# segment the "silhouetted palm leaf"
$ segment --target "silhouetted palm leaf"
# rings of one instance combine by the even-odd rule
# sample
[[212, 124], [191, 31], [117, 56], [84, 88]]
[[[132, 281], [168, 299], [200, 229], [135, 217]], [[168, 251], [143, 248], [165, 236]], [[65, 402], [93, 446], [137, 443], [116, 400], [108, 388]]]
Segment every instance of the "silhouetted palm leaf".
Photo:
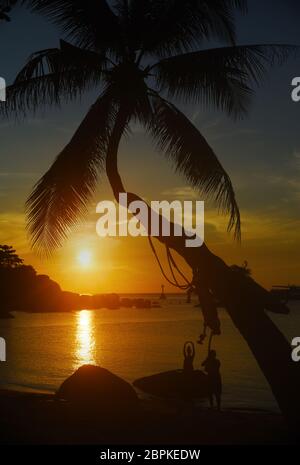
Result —
[[251, 45], [249, 46], [240, 46], [216, 48], [184, 54], [164, 59], [151, 68], [157, 78], [157, 86], [162, 92], [166, 91], [169, 98], [180, 98], [187, 102], [200, 103], [206, 105], [213, 105], [219, 110], [224, 110], [234, 116], [238, 116], [246, 112], [253, 92], [253, 84], [258, 85], [264, 77], [268, 67], [277, 63], [282, 65], [291, 53], [296, 51], [295, 47], [280, 45]]
[[10, 13], [12, 8], [17, 2], [17, 0], [1, 0], [0, 3], [0, 21], [3, 20], [7, 22], [11, 21], [9, 14]]
[[106, 91], [91, 108], [69, 143], [58, 156], [52, 166], [36, 185], [26, 204], [29, 221], [28, 228], [32, 238], [32, 243], [38, 251], [42, 249], [47, 252], [61, 244], [61, 240], [65, 237], [71, 226], [75, 224], [79, 217], [86, 212], [87, 205], [95, 188], [99, 171], [103, 170], [110, 128], [114, 119], [114, 108], [110, 93]]
[[107, 1], [103, 0], [23, 0], [23, 4], [30, 7], [35, 12], [37, 12], [47, 17], [52, 21], [60, 26], [63, 33], [78, 46], [84, 48], [88, 48], [92, 50], [101, 51], [109, 49], [114, 50], [120, 48], [121, 36], [118, 19], [109, 6]]
[[228, 231], [235, 227], [235, 237], [240, 240], [240, 215], [231, 181], [228, 175], [220, 163], [212, 149], [196, 127], [192, 124], [188, 118], [173, 105], [153, 93], [151, 97], [154, 110], [153, 118], [149, 125], [148, 129], [156, 141], [158, 148], [163, 151], [175, 166], [176, 170], [184, 175], [189, 183], [191, 185], [207, 196], [214, 197], [217, 203], [224, 213], [230, 213], [230, 218]]
[[88, 90], [91, 86], [100, 85], [102, 76], [102, 72], [106, 64], [106, 60], [104, 56], [97, 53], [81, 49], [61, 40], [60, 48], [56, 48], [44, 50], [34, 53], [30, 58], [28, 62], [18, 74], [13, 84], [7, 88], [7, 100], [6, 105], [1, 106], [1, 110], [7, 113], [16, 112], [26, 114], [27, 111], [34, 111], [44, 105], [60, 105], [61, 100], [68, 101], [76, 98], [84, 91]]
[[[129, 34], [132, 46], [136, 49], [141, 49], [145, 52], [163, 55], [188, 51], [195, 46], [201, 45], [204, 40], [213, 38], [232, 43], [235, 41], [234, 12], [239, 8], [243, 13], [246, 9], [247, 2], [243, 0], [184, 0], [157, 1], [145, 0], [130, 0], [129, 5]], [[124, 1], [120, 0], [117, 3], [124, 12]]]

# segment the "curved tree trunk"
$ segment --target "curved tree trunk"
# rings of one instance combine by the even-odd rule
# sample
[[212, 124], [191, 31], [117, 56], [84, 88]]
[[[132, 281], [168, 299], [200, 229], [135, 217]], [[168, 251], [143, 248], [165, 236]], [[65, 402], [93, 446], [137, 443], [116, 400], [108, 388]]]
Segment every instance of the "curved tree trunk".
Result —
[[[197, 276], [197, 288], [201, 305], [209, 309], [211, 303], [206, 301], [205, 296], [212, 295], [219, 300], [226, 309], [235, 325], [247, 343], [257, 362], [267, 380], [290, 429], [296, 430], [300, 417], [300, 365], [291, 360], [291, 347], [289, 343], [266, 313], [266, 309], [275, 313], [288, 313], [288, 309], [282, 304], [276, 301], [272, 295], [252, 279], [234, 271], [220, 258], [212, 253], [205, 244], [198, 248], [186, 248], [184, 230], [182, 237], [173, 236], [174, 226], [171, 222], [171, 237], [155, 237], [160, 241], [181, 255]], [[117, 201], [120, 193], [127, 193], [129, 203], [135, 200], [141, 200], [137, 195], [126, 192], [118, 172], [117, 157], [119, 144], [127, 121], [126, 113], [120, 110], [111, 136], [111, 141], [108, 149], [106, 167], [108, 177]], [[216, 324], [208, 325], [217, 333]], [[151, 216], [151, 210], [148, 206], [149, 212], [149, 225]]]

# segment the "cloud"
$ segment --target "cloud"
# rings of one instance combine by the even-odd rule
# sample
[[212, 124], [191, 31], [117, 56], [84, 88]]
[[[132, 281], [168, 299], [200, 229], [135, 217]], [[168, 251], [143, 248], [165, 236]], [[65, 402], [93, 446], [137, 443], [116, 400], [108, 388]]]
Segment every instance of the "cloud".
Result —
[[161, 192], [161, 195], [164, 196], [173, 198], [177, 200], [188, 200], [195, 199], [200, 200], [199, 198], [199, 194], [196, 190], [191, 187], [187, 186], [178, 186], [180, 187], [175, 187]]

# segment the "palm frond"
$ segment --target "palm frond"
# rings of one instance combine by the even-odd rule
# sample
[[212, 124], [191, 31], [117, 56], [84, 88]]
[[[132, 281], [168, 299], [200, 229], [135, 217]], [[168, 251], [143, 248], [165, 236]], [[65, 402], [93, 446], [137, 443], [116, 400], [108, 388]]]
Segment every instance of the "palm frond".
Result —
[[229, 0], [227, 4], [233, 8], [235, 8], [238, 10], [243, 14], [246, 14], [248, 11], [248, 0]]
[[93, 0], [89, 1], [83, 0], [22, 0], [22, 3], [33, 11], [41, 14], [60, 27], [63, 34], [80, 47], [92, 50], [101, 51], [118, 48], [122, 38], [120, 32], [118, 20], [106, 0]]
[[157, 85], [161, 90], [167, 92], [169, 98], [178, 98], [187, 101], [199, 102], [207, 106], [212, 105], [219, 110], [224, 110], [235, 117], [246, 112], [254, 86], [259, 85], [267, 72], [267, 68], [276, 64], [283, 64], [290, 54], [296, 51], [296, 47], [285, 45], [249, 45], [244, 46], [224, 47], [205, 50], [179, 55], [161, 60], [158, 64], [153, 66], [152, 71], [156, 73]]
[[17, 1], [18, 0], [1, 0], [0, 3], [0, 21], [2, 21], [3, 20], [7, 22], [11, 21], [10, 17], [9, 15], [13, 7], [16, 5]]
[[239, 209], [237, 204], [233, 187], [229, 177], [216, 156], [212, 149], [196, 127], [190, 122], [188, 118], [173, 105], [155, 94], [151, 93], [151, 98], [154, 110], [154, 114], [153, 118], [148, 125], [148, 130], [156, 142], [158, 149], [162, 151], [175, 166], [176, 171], [182, 173], [186, 178], [190, 185], [197, 189], [204, 195], [208, 197], [213, 198], [222, 213], [230, 215], [228, 230], [234, 229], [235, 238], [240, 239], [240, 234], [241, 226]]
[[106, 65], [106, 60], [103, 55], [78, 48], [64, 41], [60, 41], [60, 48], [56, 48], [44, 50], [34, 53], [30, 58], [28, 62], [18, 74], [13, 84], [7, 88], [7, 99], [5, 104], [0, 109], [7, 114], [13, 113], [24, 114], [28, 111], [34, 111], [44, 105], [55, 105], [59, 106], [62, 100], [66, 101], [75, 99], [90, 87], [101, 83], [102, 72]]
[[110, 129], [114, 116], [114, 107], [109, 92], [102, 95], [91, 108], [71, 140], [58, 156], [51, 167], [37, 183], [26, 204], [28, 220], [28, 228], [31, 238], [32, 246], [40, 252], [51, 253], [52, 249], [58, 246], [66, 236], [71, 227], [75, 224], [79, 217], [87, 212], [87, 204], [95, 188], [98, 174], [104, 167], [104, 161]]
[[130, 25], [129, 32], [130, 38], [136, 49], [141, 49], [146, 52], [163, 56], [190, 51], [193, 47], [201, 45], [204, 40], [215, 39], [224, 41], [231, 44], [235, 42], [235, 34], [234, 15], [237, 10], [244, 12], [248, 3], [243, 0], [172, 0], [168, 1], [154, 0], [130, 0], [129, 5], [129, 21]]

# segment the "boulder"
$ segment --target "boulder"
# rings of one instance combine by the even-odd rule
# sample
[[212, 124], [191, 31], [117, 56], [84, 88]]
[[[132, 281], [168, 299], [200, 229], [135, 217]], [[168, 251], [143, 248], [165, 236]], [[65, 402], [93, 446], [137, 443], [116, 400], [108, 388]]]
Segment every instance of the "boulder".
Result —
[[95, 409], [103, 411], [118, 412], [126, 410], [131, 410], [137, 407], [138, 403], [138, 399], [135, 391], [129, 383], [107, 370], [101, 367], [92, 365], [83, 365], [78, 369], [68, 378], [63, 382], [56, 394], [57, 398], [75, 403], [86, 408], [91, 407]]

